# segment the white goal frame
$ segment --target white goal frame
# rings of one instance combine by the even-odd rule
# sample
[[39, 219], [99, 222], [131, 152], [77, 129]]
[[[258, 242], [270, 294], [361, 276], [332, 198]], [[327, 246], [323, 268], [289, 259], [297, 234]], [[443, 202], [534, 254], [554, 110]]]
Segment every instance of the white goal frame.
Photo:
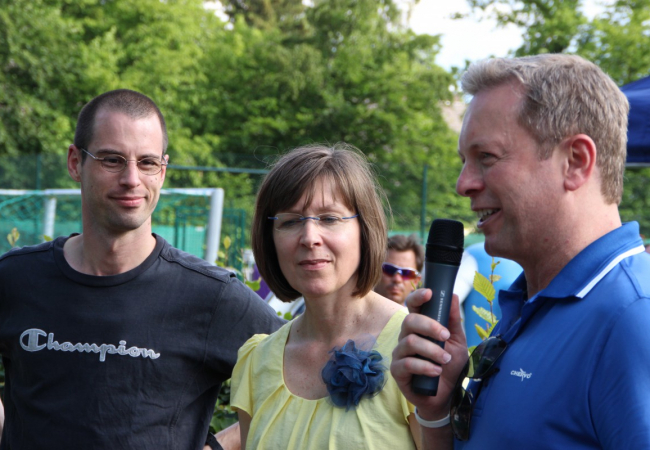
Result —
[[[217, 259], [219, 248], [223, 213], [224, 195], [224, 188], [175, 188], [161, 189], [161, 190], [161, 195], [176, 194], [181, 194], [193, 196], [204, 196], [210, 198], [210, 206], [208, 215], [206, 235], [206, 248], [204, 259], [214, 264]], [[0, 195], [7, 196], [16, 196], [35, 195], [42, 196], [44, 200], [43, 236], [53, 236], [56, 212], [57, 200], [57, 196], [78, 196], [82, 193], [80, 189], [62, 189], [28, 190], [0, 189]]]

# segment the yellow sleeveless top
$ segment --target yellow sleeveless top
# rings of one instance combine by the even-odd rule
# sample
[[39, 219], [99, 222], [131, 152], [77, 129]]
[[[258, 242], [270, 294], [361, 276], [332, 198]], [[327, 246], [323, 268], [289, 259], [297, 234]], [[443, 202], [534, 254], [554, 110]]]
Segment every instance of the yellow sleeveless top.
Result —
[[408, 402], [401, 393], [389, 370], [392, 352], [397, 343], [402, 322], [407, 314], [401, 310], [394, 314], [379, 335], [373, 349], [381, 353], [385, 367], [386, 383], [380, 393], [371, 398], [363, 398], [355, 409], [347, 411], [343, 408], [335, 407], [328, 398], [310, 400], [299, 397], [291, 393], [283, 382], [283, 355], [291, 325], [291, 321], [271, 335], [254, 335], [240, 348], [231, 383], [231, 406], [249, 414], [252, 418], [246, 448], [255, 450], [304, 449], [354, 450], [369, 449], [415, 449], [407, 418], [414, 410], [414, 406]]

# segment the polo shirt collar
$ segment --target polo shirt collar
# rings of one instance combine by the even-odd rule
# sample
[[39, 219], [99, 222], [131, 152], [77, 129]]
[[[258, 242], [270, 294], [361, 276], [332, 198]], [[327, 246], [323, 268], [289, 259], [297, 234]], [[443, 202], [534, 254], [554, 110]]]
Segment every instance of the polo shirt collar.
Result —
[[595, 241], [584, 249], [568, 263], [550, 283], [547, 287], [526, 302], [527, 285], [524, 272], [517, 278], [510, 288], [499, 292], [499, 302], [502, 312], [502, 318], [497, 332], [506, 333], [506, 340], [512, 339], [520, 327], [539, 309], [546, 299], [558, 299], [572, 297], [583, 298], [610, 271], [626, 257], [645, 251], [640, 235], [638, 222], [631, 222], [623, 225]]
[[575, 297], [583, 298], [599, 281], [621, 261], [627, 257], [645, 251], [639, 233], [639, 226], [637, 222], [629, 222], [610, 232], [589, 245], [571, 260], [540, 294], [546, 297], [556, 298]]

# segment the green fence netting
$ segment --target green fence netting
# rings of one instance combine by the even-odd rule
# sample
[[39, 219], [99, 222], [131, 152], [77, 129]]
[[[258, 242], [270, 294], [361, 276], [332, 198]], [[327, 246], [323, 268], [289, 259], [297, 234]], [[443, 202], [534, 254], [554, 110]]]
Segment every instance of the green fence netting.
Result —
[[[33, 245], [58, 236], [81, 232], [82, 226], [80, 196], [76, 194], [45, 195], [41, 192], [31, 192], [20, 195], [0, 195], [0, 254], [10, 250], [10, 243], [4, 237], [11, 233], [12, 229], [16, 228], [20, 236], [16, 246]], [[153, 231], [163, 237], [174, 246], [203, 259], [206, 252], [206, 236], [210, 205], [210, 197], [205, 195], [192, 195], [173, 193], [162, 195], [152, 218]], [[241, 270], [242, 266], [241, 256], [245, 243], [246, 212], [240, 209], [224, 208], [222, 215], [222, 236], [228, 236], [232, 242], [227, 254], [229, 265]], [[46, 205], [53, 197], [56, 201], [56, 211], [51, 231], [45, 230]]]

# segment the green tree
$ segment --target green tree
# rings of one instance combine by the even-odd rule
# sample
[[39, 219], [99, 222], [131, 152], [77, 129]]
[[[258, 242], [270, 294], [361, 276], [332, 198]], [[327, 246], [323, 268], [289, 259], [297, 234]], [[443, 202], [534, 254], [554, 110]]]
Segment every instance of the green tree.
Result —
[[560, 2], [553, 0], [468, 0], [468, 3], [480, 17], [490, 16], [496, 19], [499, 25], [514, 24], [522, 29], [523, 44], [513, 52], [518, 56], [530, 55], [542, 53], [574, 53], [579, 54], [596, 63], [620, 85], [626, 84], [648, 75], [650, 71], [650, 54], [646, 51], [648, 35], [650, 34], [650, 0], [617, 0], [605, 5], [603, 11], [589, 21], [582, 11], [585, 3], [581, 0], [569, 0]]
[[599, 65], [621, 86], [644, 77], [650, 75], [650, 55], [647, 51], [648, 36], [650, 36], [650, 0], [619, 0], [606, 8], [604, 12], [583, 28], [576, 38], [576, 52]]
[[[64, 155], [73, 135], [76, 116], [82, 104], [101, 92], [120, 87], [138, 90], [152, 97], [166, 114], [170, 138], [169, 152], [171, 164], [188, 166], [243, 167], [265, 168], [280, 152], [305, 143], [347, 141], [363, 150], [375, 164], [395, 210], [396, 227], [418, 229], [423, 166], [429, 167], [428, 214], [466, 218], [470, 208], [452, 192], [459, 166], [454, 133], [448, 129], [441, 115], [441, 104], [451, 99], [452, 76], [434, 63], [440, 44], [437, 36], [419, 36], [401, 26], [394, 0], [318, 0], [308, 6], [297, 0], [233, 0], [224, 2], [230, 23], [224, 23], [197, 0], [83, 0], [75, 3], [67, 0], [0, 0], [0, 155], [43, 154]], [[179, 171], [169, 168], [168, 186], [226, 186], [228, 199], [250, 211], [260, 176], [202, 171]], [[28, 187], [36, 169], [23, 170], [17, 165], [4, 167], [0, 177], [4, 187]], [[63, 165], [42, 187], [72, 187]]]
[[269, 29], [278, 28], [284, 31], [292, 34], [303, 31], [308, 24], [304, 19], [304, 14], [306, 7], [301, 0], [225, 0], [222, 3], [226, 12], [229, 16], [231, 21], [235, 23], [239, 17], [243, 17], [247, 24], [252, 27], [260, 29]]
[[88, 93], [96, 90], [98, 85], [109, 84], [116, 78], [104, 60], [110, 61], [114, 48], [109, 36], [106, 41], [86, 43], [82, 42], [83, 28], [71, 18], [63, 16], [59, 6], [43, 0], [0, 0], [0, 155], [14, 155], [20, 153], [47, 153], [60, 151], [61, 142], [68, 142], [74, 129], [74, 114], [78, 111], [80, 98], [87, 97]]
[[[193, 126], [219, 136], [219, 145], [224, 152], [255, 153], [259, 158], [273, 157], [289, 148], [306, 143], [346, 141], [361, 148], [376, 165], [395, 211], [396, 227], [418, 228], [420, 209], [422, 169], [425, 164], [431, 167], [429, 211], [466, 218], [470, 208], [454, 196], [453, 188], [458, 168], [454, 133], [449, 130], [441, 115], [441, 103], [451, 99], [452, 76], [434, 63], [439, 47], [439, 37], [417, 35], [399, 26], [397, 9], [393, 1], [359, 0], [316, 1], [304, 11], [305, 26], [297, 33], [277, 28], [272, 29], [252, 27], [237, 14], [233, 14], [233, 28], [225, 43], [217, 38], [208, 54], [219, 56], [206, 60], [208, 79], [206, 83], [215, 99], [204, 102], [203, 119], [193, 120]], [[239, 89], [240, 85], [255, 86], [253, 91]]]
[[640, 225], [641, 232], [646, 238], [650, 237], [650, 199], [648, 195], [648, 181], [650, 178], [650, 168], [628, 168], [625, 175], [623, 199], [619, 208], [621, 215], [623, 221], [637, 221]]
[[[196, 44], [213, 16], [203, 9], [201, 1], [118, 0], [114, 1], [88, 0], [73, 2], [62, 0], [0, 0], [0, 155], [53, 153], [64, 155], [73, 136], [76, 117], [81, 107], [90, 99], [102, 92], [120, 87], [140, 90], [155, 99], [167, 114], [172, 143], [176, 132], [181, 135], [180, 143], [184, 145], [183, 131], [177, 124], [175, 110], [184, 106], [177, 94], [178, 86], [190, 83], [202, 75], [198, 62], [200, 48]], [[15, 167], [3, 167], [3, 185], [23, 188], [32, 176], [31, 171], [25, 172], [17, 162]], [[63, 165], [47, 187], [62, 187], [73, 186]]]
[[500, 26], [514, 24], [522, 29], [523, 44], [515, 52], [516, 56], [520, 56], [544, 53], [560, 53], [569, 49], [577, 34], [588, 21], [579, 8], [582, 4], [582, 0], [567, 0], [563, 1], [551, 0], [468, 0], [469, 6], [475, 10], [481, 11], [483, 15], [487, 14], [495, 18]]

